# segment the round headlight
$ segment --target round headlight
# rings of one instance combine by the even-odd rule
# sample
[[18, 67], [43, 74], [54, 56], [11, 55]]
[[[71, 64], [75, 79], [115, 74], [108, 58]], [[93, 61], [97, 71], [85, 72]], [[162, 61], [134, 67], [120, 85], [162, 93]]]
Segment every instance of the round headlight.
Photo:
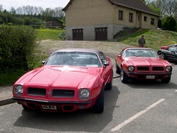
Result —
[[87, 89], [81, 89], [79, 93], [79, 97], [82, 99], [88, 99], [90, 95], [90, 91]]
[[16, 85], [14, 88], [14, 93], [18, 95], [21, 95], [23, 92], [23, 86], [19, 85]]
[[166, 69], [167, 72], [169, 72], [173, 69], [172, 68], [171, 66], [167, 66]]
[[128, 69], [130, 72], [134, 71], [134, 66], [129, 66]]

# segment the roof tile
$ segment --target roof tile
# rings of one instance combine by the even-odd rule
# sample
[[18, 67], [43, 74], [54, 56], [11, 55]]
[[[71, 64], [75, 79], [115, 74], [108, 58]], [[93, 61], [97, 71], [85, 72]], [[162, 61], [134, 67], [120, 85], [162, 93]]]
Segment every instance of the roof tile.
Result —
[[113, 4], [120, 6], [129, 8], [139, 11], [147, 13], [158, 16], [157, 14], [150, 9], [140, 0], [107, 0]]

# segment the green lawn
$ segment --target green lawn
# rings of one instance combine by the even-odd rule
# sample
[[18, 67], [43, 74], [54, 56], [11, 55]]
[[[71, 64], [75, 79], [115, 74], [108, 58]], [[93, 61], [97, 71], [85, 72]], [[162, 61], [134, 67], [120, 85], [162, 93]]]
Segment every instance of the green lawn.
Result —
[[138, 39], [142, 36], [140, 35], [144, 35], [146, 40], [146, 46], [149, 47], [153, 48], [153, 49], [157, 50], [161, 47], [159, 46], [167, 45], [176, 44], [177, 42], [177, 32], [161, 30], [159, 29], [156, 29], [152, 30], [144, 30], [127, 37], [121, 40], [118, 41], [132, 46], [138, 46]]
[[59, 40], [59, 39], [58, 35], [63, 32], [64, 32], [64, 30], [54, 29], [39, 29], [35, 30], [37, 31], [37, 36], [38, 40], [48, 40], [46, 39], [55, 40]]

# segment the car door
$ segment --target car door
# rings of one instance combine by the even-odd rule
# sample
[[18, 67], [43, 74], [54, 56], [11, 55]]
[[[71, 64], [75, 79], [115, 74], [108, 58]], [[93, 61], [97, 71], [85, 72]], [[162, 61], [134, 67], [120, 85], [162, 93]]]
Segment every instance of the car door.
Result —
[[120, 53], [120, 55], [119, 53], [116, 57], [116, 62], [119, 68], [121, 68], [121, 65], [124, 60], [122, 57], [124, 52], [124, 48]]
[[168, 54], [166, 56], [168, 59], [173, 60], [177, 60], [177, 47], [173, 46], [169, 46], [171, 47], [168, 47]]
[[[103, 54], [105, 53], [99, 52], [99, 57], [103, 65], [103, 71], [102, 75], [105, 83], [108, 83], [106, 82], [110, 79], [108, 78], [112, 78], [109, 76], [112, 76], [112, 70], [113, 66], [110, 59], [109, 61], [106, 56]], [[104, 62], [107, 61], [109, 62], [109, 65], [107, 66], [104, 65]]]

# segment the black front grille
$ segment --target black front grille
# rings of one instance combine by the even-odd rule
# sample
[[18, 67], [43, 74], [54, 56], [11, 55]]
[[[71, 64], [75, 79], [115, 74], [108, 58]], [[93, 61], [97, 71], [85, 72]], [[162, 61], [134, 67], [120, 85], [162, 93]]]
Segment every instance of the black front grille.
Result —
[[153, 71], [164, 71], [164, 68], [162, 67], [153, 67]]
[[149, 67], [137, 67], [137, 70], [148, 71], [149, 71]]
[[55, 97], [74, 97], [74, 91], [72, 90], [53, 90], [52, 92], [52, 96]]
[[46, 94], [46, 89], [42, 88], [28, 88], [27, 93], [29, 95], [41, 96], [45, 96]]

